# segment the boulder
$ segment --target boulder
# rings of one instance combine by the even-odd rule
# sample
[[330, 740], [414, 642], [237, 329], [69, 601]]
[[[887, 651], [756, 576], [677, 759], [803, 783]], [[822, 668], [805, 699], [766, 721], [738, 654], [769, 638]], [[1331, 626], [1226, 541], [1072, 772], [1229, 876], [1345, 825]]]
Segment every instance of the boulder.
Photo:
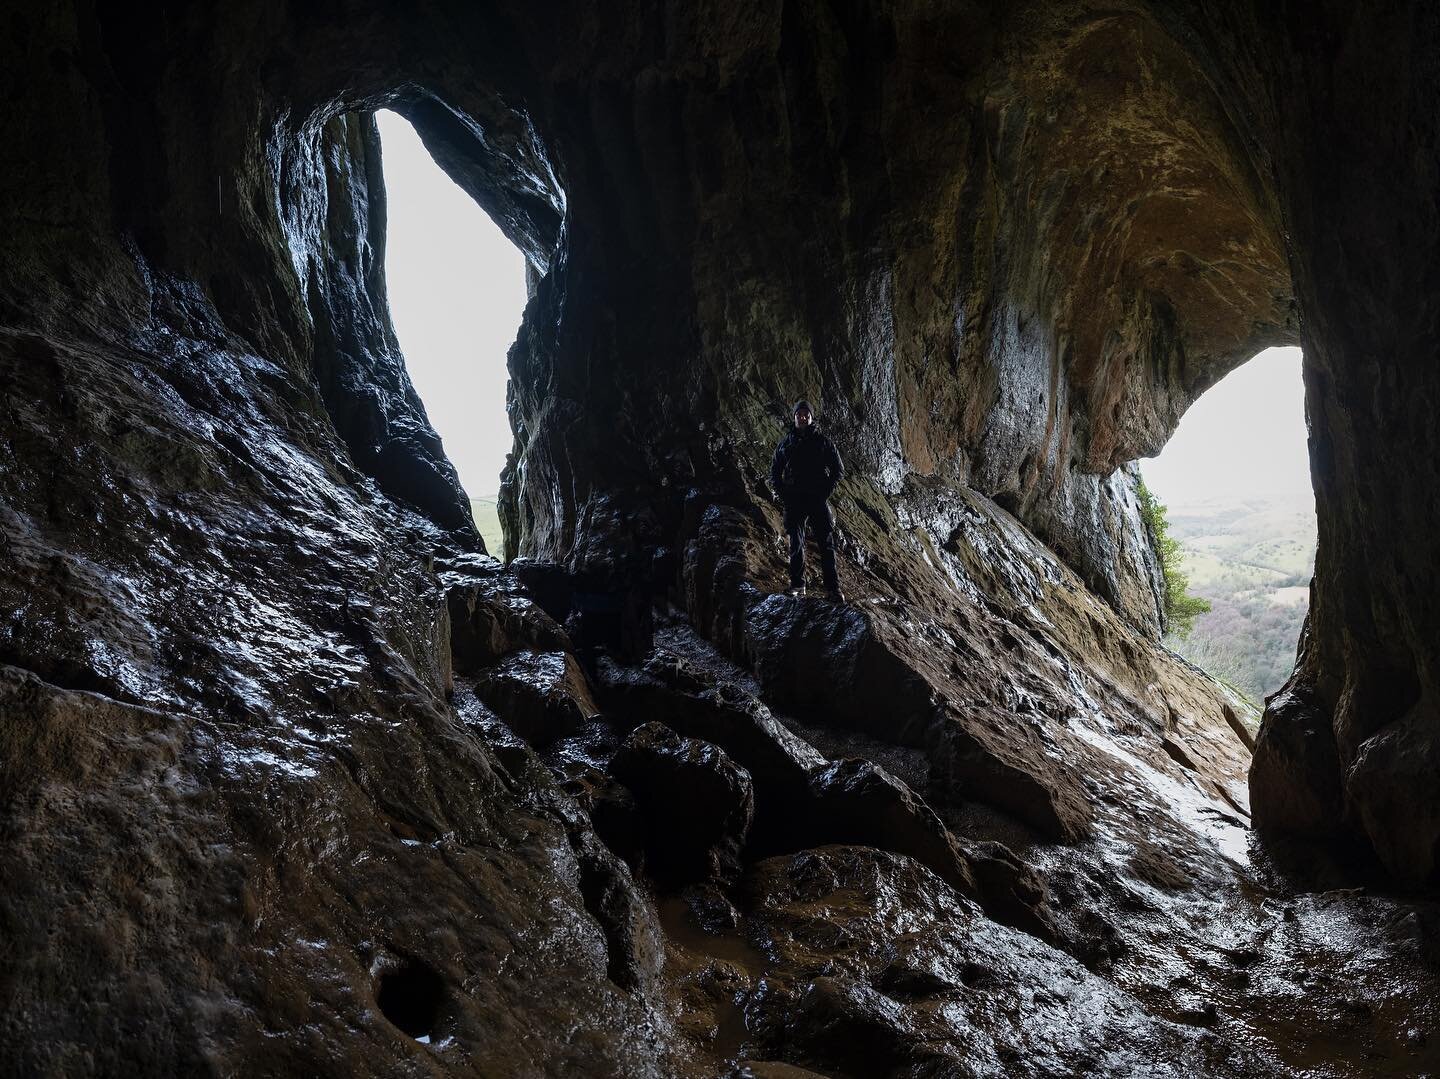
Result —
[[846, 977], [820, 976], [799, 987], [787, 1005], [784, 1018], [787, 1050], [807, 1063], [853, 1075], [882, 1075], [893, 1071], [896, 1062], [910, 1056], [920, 1038], [914, 1018], [905, 1007], [861, 981]]
[[562, 780], [560, 786], [586, 812], [597, 835], [609, 849], [635, 870], [643, 865], [645, 841], [645, 824], [644, 817], [631, 791], [610, 774], [589, 764], [581, 764]]
[[936, 733], [931, 782], [953, 797], [984, 802], [1008, 812], [1053, 842], [1075, 843], [1090, 835], [1094, 813], [1078, 777], [1056, 762], [1030, 729], [1011, 722], [988, 731], [979, 714], [947, 721]]
[[599, 714], [583, 672], [572, 654], [565, 652], [544, 652], [521, 650], [508, 656], [498, 664], [483, 671], [475, 684], [475, 694], [529, 744], [537, 748], [549, 745], [573, 733]]
[[549, 652], [569, 650], [569, 643], [563, 629], [531, 596], [515, 575], [502, 571], [491, 560], [479, 565], [473, 558], [442, 569], [441, 578], [445, 587], [450, 626], [450, 640], [454, 667], [460, 674], [472, 674], [511, 652], [523, 648]]
[[933, 691], [884, 620], [855, 605], [834, 604], [815, 598], [796, 599], [778, 594], [764, 597], [746, 610], [744, 649], [768, 700], [783, 710], [827, 724], [863, 730], [898, 745], [924, 745], [934, 717]]
[[623, 991], [652, 992], [663, 965], [663, 936], [652, 907], [637, 888], [626, 866], [591, 833], [575, 829], [569, 836], [578, 871], [577, 887], [586, 911], [599, 928], [604, 940], [607, 978]]
[[747, 938], [768, 957], [766, 972], [746, 1002], [747, 1053], [829, 1073], [856, 1075], [1072, 1075], [1082, 1074], [1235, 1075], [1266, 1069], [1241, 1051], [1147, 1014], [1135, 997], [1087, 971], [1078, 962], [1020, 931], [995, 924], [918, 861], [864, 846], [828, 846], [756, 862], [743, 878]]
[[812, 844], [829, 843], [865, 844], [915, 858], [962, 894], [973, 897], [980, 894], [967, 859], [959, 845], [932, 809], [902, 782], [874, 762], [858, 759], [841, 760], [813, 774], [810, 781], [811, 799], [808, 824]]
[[1361, 743], [1353, 763], [1346, 772], [1346, 801], [1385, 869], [1399, 879], [1422, 885], [1435, 876], [1440, 848], [1440, 788], [1435, 781], [1440, 774], [1440, 731], [1427, 711], [1419, 705], [1399, 721], [1391, 724]]
[[1329, 717], [1317, 704], [1300, 679], [1294, 679], [1269, 700], [1256, 741], [1249, 777], [1252, 816], [1256, 829], [1316, 836], [1333, 834], [1341, 817], [1340, 765]]
[[1038, 874], [1005, 845], [994, 840], [962, 844], [978, 889], [981, 903], [988, 916], [1003, 924], [1019, 929], [1053, 944], [1059, 935], [1049, 907], [1048, 891]]
[[664, 723], [681, 735], [710, 742], [722, 748], [730, 758], [750, 773], [755, 787], [757, 803], [757, 828], [784, 832], [786, 820], [795, 814], [797, 802], [807, 797], [810, 774], [824, 767], [827, 760], [815, 748], [784, 726], [763, 703], [734, 684], [710, 680], [692, 671], [676, 656], [658, 653], [642, 668], [625, 667], [603, 658], [598, 667], [598, 689], [615, 724], [622, 727], [654, 721]]
[[753, 820], [755, 801], [752, 777], [719, 747], [701, 740], [683, 737], [659, 722], [650, 722], [633, 731], [611, 762], [612, 773], [632, 791], [644, 814], [646, 867], [663, 887], [672, 888], [707, 879], [730, 880], [739, 875], [740, 857]]

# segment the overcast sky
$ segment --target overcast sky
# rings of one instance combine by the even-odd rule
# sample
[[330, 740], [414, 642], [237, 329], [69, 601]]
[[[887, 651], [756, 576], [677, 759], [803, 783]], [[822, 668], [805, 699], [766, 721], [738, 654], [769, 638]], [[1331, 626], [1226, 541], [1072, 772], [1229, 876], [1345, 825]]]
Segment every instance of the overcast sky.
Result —
[[388, 215], [386, 273], [391, 310], [410, 376], [469, 496], [494, 496], [512, 438], [505, 411], [506, 354], [518, 330], [526, 299], [523, 257], [468, 195], [461, 191], [433, 161], [408, 121], [385, 110], [376, 114], [380, 130]]
[[1139, 462], [1147, 484], [1165, 504], [1179, 505], [1196, 500], [1235, 495], [1304, 493], [1311, 490], [1308, 463], [1300, 349], [1275, 348], [1266, 350], [1231, 373], [1190, 407], [1159, 457]]
[[[512, 440], [505, 412], [506, 354], [515, 337], [525, 303], [523, 258], [481, 209], [438, 168], [407, 121], [392, 112], [378, 112], [388, 201], [387, 278], [392, 312], [410, 375], [468, 493], [473, 497], [493, 496]], [[1148, 486], [1167, 504], [1237, 495], [1310, 491], [1299, 348], [1278, 348], [1265, 351], [1229, 375], [1192, 406], [1160, 456], [1140, 463]]]

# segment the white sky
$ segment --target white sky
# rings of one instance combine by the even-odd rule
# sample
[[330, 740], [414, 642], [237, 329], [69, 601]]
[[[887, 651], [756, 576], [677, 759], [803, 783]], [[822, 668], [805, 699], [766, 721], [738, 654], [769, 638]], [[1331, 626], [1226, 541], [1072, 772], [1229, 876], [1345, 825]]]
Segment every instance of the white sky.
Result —
[[506, 354], [517, 333], [526, 300], [523, 256], [481, 209], [434, 162], [409, 123], [393, 112], [378, 111], [388, 214], [386, 273], [391, 310], [409, 374], [469, 496], [494, 497], [512, 437], [505, 411]]
[[1146, 484], [1164, 503], [1176, 505], [1224, 496], [1308, 493], [1311, 489], [1308, 459], [1300, 348], [1269, 348], [1235, 370], [1208, 391], [1185, 413], [1174, 435], [1157, 458], [1140, 461]]

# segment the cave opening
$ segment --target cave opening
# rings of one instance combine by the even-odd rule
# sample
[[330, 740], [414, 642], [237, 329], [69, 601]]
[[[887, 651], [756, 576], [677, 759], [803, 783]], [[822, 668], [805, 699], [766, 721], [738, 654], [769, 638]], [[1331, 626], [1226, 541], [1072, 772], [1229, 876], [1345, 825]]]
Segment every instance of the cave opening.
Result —
[[1166, 643], [1175, 651], [1239, 692], [1256, 708], [1281, 687], [1294, 667], [1298, 640], [1309, 606], [1316, 547], [1315, 500], [1310, 477], [1301, 350], [1293, 346], [1265, 349], [1212, 387], [1188, 410], [1161, 454], [1143, 464], [1142, 474], [1172, 555], [1161, 554], [1166, 581], [1168, 625]]
[[514, 441], [506, 410], [508, 374], [506, 357], [523, 314], [527, 296], [525, 257], [482, 207], [443, 170], [408, 119], [395, 112], [381, 109], [375, 116], [381, 139], [387, 218], [385, 258], [386, 286], [391, 315], [410, 379], [468, 497], [474, 520], [488, 551], [498, 556], [505, 546], [497, 503], [501, 471]]

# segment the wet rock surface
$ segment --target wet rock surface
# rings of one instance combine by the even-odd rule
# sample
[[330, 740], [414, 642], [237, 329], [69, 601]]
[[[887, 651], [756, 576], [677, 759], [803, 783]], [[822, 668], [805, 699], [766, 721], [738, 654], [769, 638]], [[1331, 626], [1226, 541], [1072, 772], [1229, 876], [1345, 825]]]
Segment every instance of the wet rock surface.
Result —
[[[1129, 995], [1023, 935], [990, 923], [912, 861], [864, 848], [828, 847], [758, 864], [748, 880], [757, 945], [773, 965], [748, 1017], [758, 1042], [820, 1067], [853, 1074], [950, 1072], [983, 1075], [1019, 1070], [1032, 1074], [1134, 1074], [1134, 1047], [1145, 1044], [1170, 1074], [1195, 1074], [1243, 1067], [1243, 1059], [1224, 1060], [1226, 1053], [1186, 1029], [1147, 1016]], [[1050, 976], [1042, 987], [1031, 980], [1038, 966]]]
[[[1434, 318], [1435, 17], [1417, 7], [1138, 4], [662, 6], [313, 7], [249, 1], [126, 9], [57, 3], [7, 12], [0, 56], [6, 106], [0, 143], [0, 513], [0, 1058], [14, 1074], [1412, 1075], [1439, 1068], [1436, 902], [1393, 885], [1431, 879], [1440, 819], [1434, 788]], [[1303, 340], [1321, 544], [1305, 654], [1252, 744], [1226, 691], [1159, 647], [1156, 564], [1125, 464], [1159, 447], [1197, 394], [1263, 345]], [[374, 108], [406, 113], [441, 162], [528, 256], [533, 293], [509, 364], [515, 452], [502, 496], [510, 570], [483, 552], [453, 470], [406, 375], [384, 296], [384, 206]], [[845, 604], [787, 597], [779, 508], [763, 477], [789, 401], [811, 397], [848, 466], [834, 501]]]
[[816, 841], [860, 843], [903, 853], [924, 865], [962, 894], [975, 894], [976, 885], [966, 858], [939, 818], [902, 783], [870, 761], [854, 759], [840, 761], [814, 774], [810, 787], [819, 831]]
[[578, 732], [598, 713], [583, 671], [575, 657], [568, 652], [540, 652], [521, 650], [504, 657], [493, 667], [482, 671], [473, 691], [524, 740], [536, 746], [547, 746]]
[[708, 880], [727, 882], [739, 874], [741, 850], [747, 838], [754, 813], [754, 790], [750, 776], [716, 745], [682, 737], [660, 723], [650, 722], [634, 730], [609, 764], [612, 772], [635, 796], [646, 827], [646, 868], [661, 882], [670, 886]]

